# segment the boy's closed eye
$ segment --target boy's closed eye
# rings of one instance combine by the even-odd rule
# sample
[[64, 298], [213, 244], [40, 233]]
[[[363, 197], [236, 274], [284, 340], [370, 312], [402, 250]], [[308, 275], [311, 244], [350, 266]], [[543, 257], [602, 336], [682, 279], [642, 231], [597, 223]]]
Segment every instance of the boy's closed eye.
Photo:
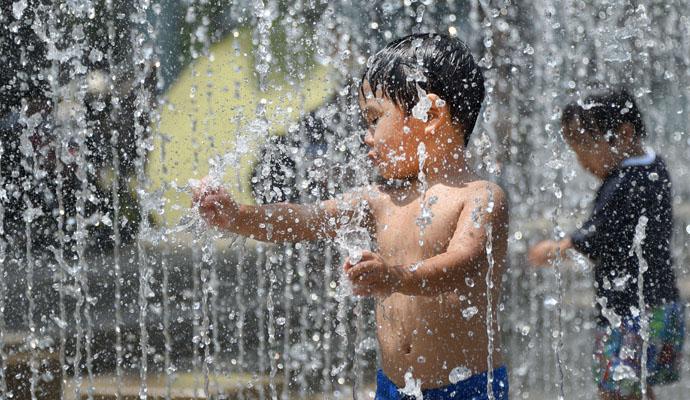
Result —
[[367, 105], [362, 112], [364, 119], [368, 127], [374, 127], [378, 122], [381, 115], [379, 110], [377, 110], [375, 106]]
[[371, 110], [367, 110], [364, 117], [366, 123], [368, 127], [375, 127], [378, 122], [380, 118], [380, 114], [375, 111]]

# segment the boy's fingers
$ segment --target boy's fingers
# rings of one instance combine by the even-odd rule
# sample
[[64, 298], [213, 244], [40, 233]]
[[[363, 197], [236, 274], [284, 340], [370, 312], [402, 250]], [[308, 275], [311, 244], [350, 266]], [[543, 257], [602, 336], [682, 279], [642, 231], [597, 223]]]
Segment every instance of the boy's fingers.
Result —
[[528, 262], [534, 266], [541, 266], [541, 265], [543, 262], [540, 257], [539, 257], [535, 254], [530, 254], [528, 257]]
[[350, 260], [349, 256], [345, 261], [343, 265], [343, 269], [347, 272], [351, 267], [352, 269], [352, 265], [350, 261]]
[[364, 283], [368, 282], [371, 278], [373, 274], [372, 273], [378, 268], [376, 268], [379, 264], [378, 262], [371, 260], [373, 261], [366, 261], [360, 262], [356, 264], [347, 271], [347, 274], [351, 281], [359, 283]]
[[204, 196], [200, 204], [200, 207], [207, 208], [211, 207], [216, 208], [224, 208], [224, 197], [218, 194], [212, 193], [213, 194], [208, 194]]
[[548, 257], [545, 256], [540, 254], [536, 254], [528, 258], [528, 262], [529, 261], [531, 265], [537, 268], [542, 268], [548, 265]]
[[199, 203], [204, 201], [211, 195], [218, 194], [218, 189], [209, 187], [202, 183], [198, 186], [192, 188], [192, 194], [193, 202]]
[[349, 278], [354, 281], [355, 279], [359, 278], [364, 274], [366, 274], [367, 270], [367, 262], [359, 262], [359, 263], [352, 265], [346, 272]]
[[365, 286], [357, 285], [353, 285], [353, 294], [360, 296], [367, 296], [371, 294], [371, 292], [369, 288]]
[[361, 256], [363, 260], [365, 258], [370, 259], [374, 257], [375, 253], [372, 252], [368, 250], [362, 250]]

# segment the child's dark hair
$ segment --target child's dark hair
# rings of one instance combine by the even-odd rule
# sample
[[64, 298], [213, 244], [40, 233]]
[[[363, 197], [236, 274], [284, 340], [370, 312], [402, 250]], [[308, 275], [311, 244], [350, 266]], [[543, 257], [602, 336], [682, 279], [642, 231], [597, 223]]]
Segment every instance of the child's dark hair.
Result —
[[424, 33], [410, 35], [393, 41], [371, 58], [364, 72], [359, 92], [364, 96], [362, 84], [367, 81], [374, 92], [381, 90], [382, 94], [409, 113], [418, 101], [418, 86], [426, 92], [435, 94], [445, 101], [449, 108], [452, 120], [464, 128], [464, 142], [466, 146], [473, 130], [485, 95], [484, 80], [483, 74], [473, 58], [466, 44], [457, 38], [435, 33]]
[[607, 139], [615, 137], [617, 129], [624, 123], [629, 123], [634, 129], [634, 137], [639, 139], [645, 137], [647, 132], [640, 112], [632, 95], [622, 88], [604, 89], [595, 90], [586, 94], [580, 99], [570, 104], [564, 108], [561, 119], [562, 125], [575, 121], [579, 122], [581, 129], [591, 135], [604, 135]]

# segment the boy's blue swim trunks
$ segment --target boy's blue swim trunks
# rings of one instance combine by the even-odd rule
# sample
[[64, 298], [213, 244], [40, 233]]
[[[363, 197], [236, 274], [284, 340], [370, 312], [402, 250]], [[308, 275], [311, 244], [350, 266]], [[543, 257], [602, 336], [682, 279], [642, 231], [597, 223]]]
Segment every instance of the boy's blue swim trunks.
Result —
[[[488, 399], [487, 388], [487, 373], [485, 372], [480, 374], [474, 375], [469, 378], [447, 386], [433, 389], [422, 390], [423, 400], [443, 400], [447, 399], [468, 400], [484, 400]], [[414, 400], [414, 398], [403, 394], [395, 384], [380, 370], [377, 373], [377, 386], [375, 400]], [[508, 400], [508, 391], [509, 387], [508, 383], [507, 368], [503, 366], [493, 370], [493, 391], [495, 400]]]

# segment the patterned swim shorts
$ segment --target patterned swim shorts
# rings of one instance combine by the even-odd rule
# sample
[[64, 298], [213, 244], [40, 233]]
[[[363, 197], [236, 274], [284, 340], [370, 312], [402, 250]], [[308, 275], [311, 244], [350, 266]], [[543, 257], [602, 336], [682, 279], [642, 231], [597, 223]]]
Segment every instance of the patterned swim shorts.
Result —
[[[595, 335], [595, 347], [592, 368], [596, 382], [601, 391], [622, 396], [641, 395], [640, 377], [642, 373], [641, 366], [643, 343], [638, 316], [624, 319], [619, 328], [613, 328], [607, 325], [598, 325]], [[684, 305], [680, 303], [668, 303], [651, 309], [646, 313], [649, 323], [647, 349], [647, 384], [651, 386], [670, 383], [679, 380], [685, 328], [684, 313]]]

